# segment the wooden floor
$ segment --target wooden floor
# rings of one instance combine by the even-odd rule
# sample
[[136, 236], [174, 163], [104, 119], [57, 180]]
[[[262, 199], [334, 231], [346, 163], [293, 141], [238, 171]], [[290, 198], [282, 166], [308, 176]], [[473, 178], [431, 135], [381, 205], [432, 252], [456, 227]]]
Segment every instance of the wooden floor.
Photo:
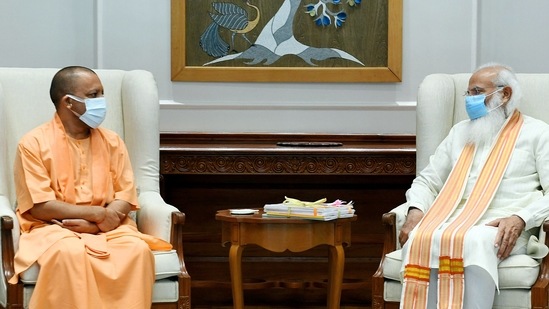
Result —
[[[298, 290], [268, 289], [266, 290], [247, 290], [244, 294], [244, 299], [245, 309], [326, 309], [326, 291], [322, 289]], [[230, 289], [194, 289], [191, 295], [191, 305], [193, 309], [232, 309], [232, 297]], [[340, 309], [371, 309], [371, 304], [369, 300], [364, 301], [364, 297], [353, 296], [349, 291], [343, 291], [342, 296], [342, 301]]]
[[[309, 306], [305, 307], [297, 306], [274, 306], [263, 305], [259, 306], [246, 306], [246, 309], [292, 309], [296, 308], [311, 309], [326, 309], [326, 306]], [[193, 308], [202, 309], [231, 309], [234, 307], [232, 306], [219, 306], [203, 307], [199, 307], [201, 306], [195, 307], [193, 305]], [[354, 306], [341, 306], [340, 309], [369, 309], [372, 307]]]

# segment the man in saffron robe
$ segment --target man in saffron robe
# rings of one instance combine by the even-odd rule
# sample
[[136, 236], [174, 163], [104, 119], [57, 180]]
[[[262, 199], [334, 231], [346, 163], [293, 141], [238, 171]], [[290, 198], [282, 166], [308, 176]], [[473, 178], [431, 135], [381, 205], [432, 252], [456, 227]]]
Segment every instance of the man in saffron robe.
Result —
[[16, 213], [19, 219], [22, 233], [15, 259], [15, 274], [9, 281], [16, 284], [19, 274], [37, 262], [40, 267], [40, 272], [30, 302], [30, 308], [150, 308], [152, 300], [152, 287], [155, 279], [154, 260], [151, 250], [170, 250], [172, 245], [151, 236], [139, 233], [133, 220], [127, 216], [129, 212], [138, 209], [134, 176], [125, 144], [115, 132], [99, 127], [106, 114], [106, 103], [101, 82], [95, 72], [85, 67], [67, 67], [56, 73], [51, 83], [50, 96], [56, 109], [53, 119], [27, 133], [19, 142], [14, 169], [17, 199]]
[[406, 194], [408, 209], [408, 214], [398, 239], [403, 246], [403, 270], [404, 284], [400, 308], [483, 308], [492, 308], [498, 281], [498, 263], [512, 254], [525, 254], [530, 246], [540, 246], [544, 256], [548, 249], [531, 237], [549, 214], [549, 197], [546, 193], [549, 188], [549, 126], [543, 122], [521, 114], [517, 109], [522, 95], [520, 86], [511, 68], [499, 64], [491, 63], [480, 67], [472, 74], [465, 96], [466, 109], [470, 118], [455, 125], [430, 159], [427, 167], [421, 171]]

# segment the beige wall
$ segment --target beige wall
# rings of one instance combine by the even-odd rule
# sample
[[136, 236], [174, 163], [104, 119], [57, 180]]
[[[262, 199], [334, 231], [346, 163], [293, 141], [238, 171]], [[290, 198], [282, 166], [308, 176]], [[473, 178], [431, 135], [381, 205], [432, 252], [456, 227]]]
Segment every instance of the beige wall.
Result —
[[515, 0], [477, 0], [455, 1], [425, 0], [404, 0], [403, 41], [403, 79], [402, 83], [360, 84], [223, 83], [187, 83], [170, 81], [170, 0], [27, 0], [23, 1], [8, 0], [0, 2], [0, 66], [55, 67], [77, 64], [98, 68], [145, 69], [153, 72], [158, 83], [161, 101], [161, 131], [239, 132], [375, 133], [415, 133], [415, 110], [414, 105], [417, 87], [425, 75], [437, 72], [468, 72], [479, 64], [489, 61], [505, 62], [520, 72], [549, 72], [549, 64], [544, 53], [549, 44], [549, 19], [539, 12], [549, 12], [549, 2], [544, 0], [530, 0], [527, 5]]

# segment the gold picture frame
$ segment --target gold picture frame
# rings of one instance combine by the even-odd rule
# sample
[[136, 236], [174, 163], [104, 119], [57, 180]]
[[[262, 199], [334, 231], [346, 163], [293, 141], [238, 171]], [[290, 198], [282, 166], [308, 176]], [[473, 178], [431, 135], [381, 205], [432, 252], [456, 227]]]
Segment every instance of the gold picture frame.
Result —
[[[232, 0], [171, 0], [171, 81], [220, 82], [402, 82], [402, 24], [403, 0], [367, 0], [377, 1], [382, 9], [371, 23], [375, 26], [380, 25], [386, 25], [385, 29], [379, 34], [369, 36], [371, 42], [367, 42], [370, 51], [382, 52], [382, 56], [376, 57], [384, 59], [381, 65], [372, 65], [339, 60], [331, 61], [329, 65], [319, 66], [319, 62], [309, 63], [304, 62], [283, 66], [270, 66], [260, 63], [253, 65], [243, 63], [235, 64], [216, 63], [212, 65], [205, 65], [199, 58], [209, 57], [199, 49], [202, 45], [202, 41], [198, 45], [198, 36], [205, 27], [200, 28], [200, 22], [208, 23], [203, 17], [207, 15], [204, 5], [211, 6], [213, 2], [227, 3]], [[241, 4], [256, 2], [257, 15], [261, 12], [257, 7], [261, 6], [263, 11], [268, 11], [268, 6], [279, 7], [284, 3], [298, 0], [251, 0], [245, 1], [241, 0]], [[348, 20], [361, 17], [351, 12], [341, 29], [347, 26]], [[348, 26], [347, 32], [339, 32], [336, 36], [342, 33], [349, 35], [359, 35]], [[197, 9], [186, 11], [194, 5], [199, 5], [203, 15], [197, 14]], [[306, 1], [313, 2], [317, 0], [301, 0], [299, 12], [304, 12], [303, 5]], [[244, 39], [237, 38], [232, 40], [245, 44]], [[191, 60], [186, 58], [192, 55], [199, 60]], [[331, 25], [322, 28], [327, 29], [338, 28]], [[305, 19], [308, 14], [300, 14], [301, 18]], [[285, 61], [296, 61], [286, 56]], [[328, 31], [342, 31], [340, 30], [324, 30]], [[233, 48], [238, 47], [235, 42]], [[359, 5], [364, 5], [365, 0]]]

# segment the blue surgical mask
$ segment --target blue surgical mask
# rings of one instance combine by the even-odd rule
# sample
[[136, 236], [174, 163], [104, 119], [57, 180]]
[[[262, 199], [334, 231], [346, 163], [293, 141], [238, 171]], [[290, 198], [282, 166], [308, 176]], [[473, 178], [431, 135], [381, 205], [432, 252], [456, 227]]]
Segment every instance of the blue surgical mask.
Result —
[[74, 100], [84, 103], [86, 107], [86, 110], [84, 114], [80, 115], [73, 111], [77, 115], [78, 115], [80, 120], [85, 123], [90, 127], [95, 129], [103, 122], [106, 116], [106, 101], [105, 97], [89, 98], [80, 98], [73, 95], [67, 94], [67, 96]]
[[473, 120], [483, 117], [493, 110], [501, 106], [501, 105], [489, 110], [488, 109], [485, 104], [486, 98], [503, 89], [501, 88], [487, 95], [486, 94], [482, 94], [470, 96], [465, 96], [465, 107], [470, 119]]

